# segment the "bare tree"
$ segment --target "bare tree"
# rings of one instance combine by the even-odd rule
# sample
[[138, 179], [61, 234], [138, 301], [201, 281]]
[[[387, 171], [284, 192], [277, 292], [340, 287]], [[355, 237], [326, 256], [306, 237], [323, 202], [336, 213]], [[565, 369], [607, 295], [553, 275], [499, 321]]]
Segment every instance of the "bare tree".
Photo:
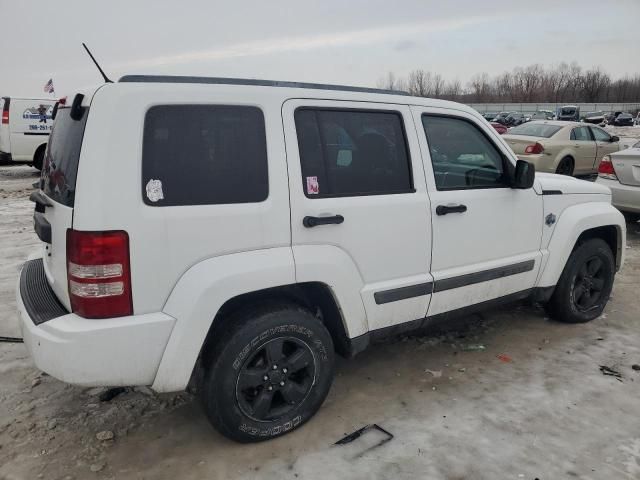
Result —
[[595, 68], [585, 72], [582, 76], [580, 84], [582, 94], [580, 98], [587, 102], [595, 102], [603, 99], [611, 82], [609, 75], [601, 71], [600, 68]]
[[473, 76], [464, 90], [459, 80], [445, 81], [441, 74], [419, 69], [414, 70], [405, 78], [399, 78], [391, 72], [377, 82], [379, 87], [393, 90], [406, 90], [417, 96], [443, 98], [466, 102], [547, 102], [558, 103], [581, 102], [640, 102], [640, 74], [614, 80], [598, 66], [585, 71], [575, 62], [570, 64], [563, 62], [548, 69], [538, 64], [515, 68], [511, 71], [492, 77], [483, 72]]

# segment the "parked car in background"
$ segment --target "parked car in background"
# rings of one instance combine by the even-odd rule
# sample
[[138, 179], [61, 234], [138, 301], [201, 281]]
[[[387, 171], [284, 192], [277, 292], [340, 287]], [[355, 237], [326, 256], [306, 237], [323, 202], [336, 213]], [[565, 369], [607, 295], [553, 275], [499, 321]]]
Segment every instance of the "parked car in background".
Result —
[[616, 117], [622, 113], [624, 112], [620, 111], [615, 111], [607, 114], [606, 113], [605, 119], [608, 124], [614, 124]]
[[556, 119], [562, 121], [576, 121], [576, 122], [580, 120], [580, 107], [573, 105], [568, 105], [557, 108]]
[[523, 113], [513, 112], [512, 111], [505, 119], [505, 125], [509, 127], [514, 126], [520, 125], [527, 122], [527, 118], [526, 117]]
[[487, 119], [486, 120], [491, 122], [498, 114], [499, 113], [491, 112], [487, 112], [482, 114], [483, 118]]
[[505, 125], [506, 125], [506, 118], [512, 113], [516, 113], [514, 112], [501, 112], [496, 115], [496, 117], [491, 121], [496, 122]]
[[7, 97], [1, 97], [0, 102], [0, 110], [2, 114], [0, 126], [0, 164], [14, 162], [26, 162], [38, 169], [42, 168], [44, 154], [53, 123], [52, 114], [56, 101], [52, 99], [42, 99]]
[[587, 112], [582, 120], [584, 123], [595, 124], [601, 126], [606, 125], [605, 114], [602, 110], [598, 112]]
[[514, 151], [519, 158], [534, 163], [537, 171], [557, 173], [567, 175], [585, 175], [597, 172], [599, 160], [605, 155], [619, 151], [621, 147], [618, 136], [613, 136], [598, 126], [576, 122], [552, 121], [533, 121], [510, 129], [503, 137]]
[[640, 111], [639, 111], [636, 116], [634, 120], [634, 125], [640, 125]]
[[491, 126], [500, 134], [502, 135], [508, 132], [508, 127], [500, 123], [491, 121], [493, 122], [490, 122]]
[[551, 111], [545, 110], [539, 110], [530, 115], [530, 120], [552, 120], [555, 114]]
[[634, 119], [632, 115], [628, 113], [621, 113], [615, 118], [614, 123], [613, 121], [614, 126], [633, 126], [634, 124]]
[[596, 182], [609, 187], [612, 193], [612, 204], [617, 208], [624, 213], [628, 220], [632, 221], [636, 221], [640, 219], [640, 141], [631, 148], [610, 154], [603, 157], [598, 170], [598, 177]]

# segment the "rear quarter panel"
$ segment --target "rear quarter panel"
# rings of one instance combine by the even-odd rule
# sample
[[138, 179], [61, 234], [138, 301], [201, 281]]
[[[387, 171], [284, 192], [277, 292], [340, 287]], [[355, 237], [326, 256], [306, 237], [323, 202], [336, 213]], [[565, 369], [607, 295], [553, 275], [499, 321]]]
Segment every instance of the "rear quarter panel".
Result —
[[[196, 264], [210, 258], [257, 249], [290, 247], [289, 205], [285, 156], [280, 112], [281, 98], [272, 95], [251, 93], [233, 86], [211, 88], [207, 85], [118, 83], [106, 85], [97, 91], [91, 105], [92, 126], [86, 130], [83, 145], [83, 161], [79, 164], [73, 227], [78, 230], [124, 230], [129, 233], [134, 313], [139, 314], [162, 310], [170, 293], [183, 274]], [[242, 204], [156, 207], [144, 204], [142, 197], [142, 146], [144, 119], [148, 109], [155, 105], [180, 104], [217, 104], [228, 105], [253, 105], [262, 109], [265, 117], [269, 166], [269, 197], [262, 203]]]

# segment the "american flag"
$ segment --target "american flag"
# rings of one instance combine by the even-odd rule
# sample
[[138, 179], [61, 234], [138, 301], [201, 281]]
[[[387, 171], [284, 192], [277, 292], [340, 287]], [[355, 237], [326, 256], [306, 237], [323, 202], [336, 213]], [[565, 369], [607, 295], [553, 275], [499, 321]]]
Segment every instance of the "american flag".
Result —
[[44, 92], [49, 93], [54, 93], [53, 79], [49, 79], [49, 81], [45, 84], [44, 88]]

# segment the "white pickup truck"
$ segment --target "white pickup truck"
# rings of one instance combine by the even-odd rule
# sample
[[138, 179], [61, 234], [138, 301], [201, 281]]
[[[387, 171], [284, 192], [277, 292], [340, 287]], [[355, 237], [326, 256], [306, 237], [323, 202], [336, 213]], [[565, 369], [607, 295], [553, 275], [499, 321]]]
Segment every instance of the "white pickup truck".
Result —
[[52, 99], [42, 99], [7, 97], [0, 97], [0, 111], [2, 115], [0, 122], [0, 164], [15, 162], [26, 162], [41, 170], [47, 142], [53, 125], [52, 114], [56, 101]]
[[38, 190], [33, 193], [35, 230], [42, 241], [41, 256], [28, 261], [22, 269], [17, 297], [25, 343], [39, 368], [66, 382], [91, 386], [149, 385], [158, 392], [178, 391], [195, 384], [210, 420], [226, 437], [245, 442], [272, 438], [299, 427], [317, 412], [331, 387], [335, 353], [351, 357], [374, 340], [503, 302], [531, 298], [544, 303], [555, 320], [580, 323], [597, 318], [605, 307], [625, 252], [625, 221], [612, 204], [608, 187], [554, 174], [535, 174], [532, 164], [518, 159], [498, 133], [475, 110], [460, 104], [371, 89], [271, 81], [189, 77], [129, 76], [73, 97], [72, 104], [59, 107]]

